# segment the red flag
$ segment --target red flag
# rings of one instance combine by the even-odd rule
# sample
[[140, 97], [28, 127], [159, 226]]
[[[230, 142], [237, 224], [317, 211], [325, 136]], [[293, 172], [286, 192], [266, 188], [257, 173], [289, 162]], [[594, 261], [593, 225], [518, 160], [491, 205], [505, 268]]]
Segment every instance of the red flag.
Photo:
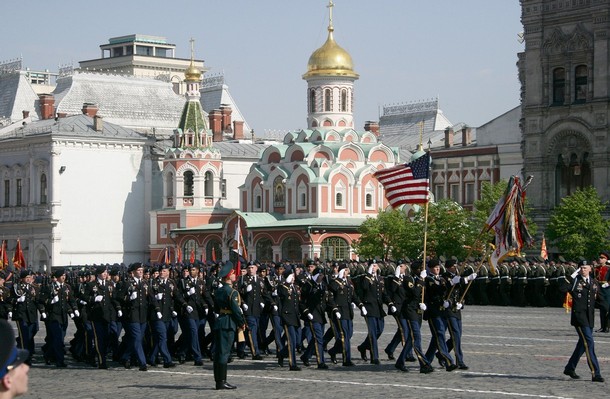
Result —
[[216, 256], [215, 247], [212, 247], [212, 252], [211, 254], [213, 263], [214, 262], [216, 262]]
[[548, 255], [545, 238], [543, 234], [543, 238], [541, 246], [541, 253], [540, 255], [543, 259], [548, 260]]
[[15, 253], [12, 260], [15, 269], [19, 269], [27, 267], [24, 256], [21, 246], [20, 240], [18, 238], [17, 240], [17, 244], [15, 249]]
[[181, 263], [183, 259], [182, 258], [182, 252], [180, 247], [178, 245], [175, 250], [176, 252], [176, 263]]
[[193, 247], [191, 250], [191, 251], [189, 260], [192, 265], [195, 261], [195, 251]]
[[406, 204], [426, 203], [429, 199], [429, 172], [431, 160], [431, 156], [427, 153], [410, 163], [398, 165], [394, 167], [380, 170], [374, 173], [374, 177], [382, 184], [385, 190], [385, 197], [393, 208]]
[[0, 270], [1, 270], [7, 267], [9, 263], [8, 257], [7, 246], [6, 242], [4, 239], [0, 247]]
[[170, 262], [170, 258], [169, 251], [168, 247], [165, 247], [164, 252], [164, 264], [169, 264]]

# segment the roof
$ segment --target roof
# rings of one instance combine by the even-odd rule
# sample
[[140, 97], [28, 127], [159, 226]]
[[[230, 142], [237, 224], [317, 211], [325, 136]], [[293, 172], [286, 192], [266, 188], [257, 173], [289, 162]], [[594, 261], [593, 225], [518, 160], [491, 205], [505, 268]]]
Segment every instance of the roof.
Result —
[[206, 113], [209, 113], [213, 110], [220, 109], [221, 105], [227, 105], [231, 107], [232, 112], [231, 117], [232, 121], [244, 121], [244, 132], [250, 132], [251, 129], [229, 91], [228, 87], [225, 83], [223, 75], [213, 75], [203, 79], [201, 87], [201, 103], [203, 108]]
[[31, 117], [39, 117], [38, 97], [25, 75], [26, 71], [13, 71], [6, 73], [0, 73], [0, 119], [7, 118], [12, 122], [23, 119], [23, 115], [22, 111], [29, 111]]
[[167, 129], [169, 133], [178, 126], [185, 102], [184, 97], [174, 93], [171, 83], [149, 78], [120, 75], [108, 75], [84, 72], [74, 72], [74, 74], [58, 78], [56, 88], [54, 92], [56, 109], [58, 113], [65, 113], [69, 115], [80, 114], [84, 103], [92, 103], [98, 105], [98, 115], [102, 116], [108, 122], [134, 129]]

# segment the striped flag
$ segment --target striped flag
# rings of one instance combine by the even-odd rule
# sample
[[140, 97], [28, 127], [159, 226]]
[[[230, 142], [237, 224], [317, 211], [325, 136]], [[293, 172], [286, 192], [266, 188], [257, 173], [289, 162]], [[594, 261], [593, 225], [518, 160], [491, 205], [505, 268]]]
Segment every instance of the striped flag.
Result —
[[385, 192], [385, 197], [393, 208], [397, 207], [404, 204], [415, 204], [428, 202], [429, 198], [429, 172], [431, 160], [429, 153], [426, 154], [409, 163], [398, 165], [394, 167], [380, 170], [374, 173], [374, 177], [383, 185]]
[[8, 267], [9, 262], [8, 258], [7, 245], [5, 240], [3, 240], [0, 247], [0, 270], [4, 269], [4, 268]]
[[541, 252], [540, 256], [545, 260], [548, 260], [548, 253], [545, 238], [543, 234], [543, 237], [541, 247]]

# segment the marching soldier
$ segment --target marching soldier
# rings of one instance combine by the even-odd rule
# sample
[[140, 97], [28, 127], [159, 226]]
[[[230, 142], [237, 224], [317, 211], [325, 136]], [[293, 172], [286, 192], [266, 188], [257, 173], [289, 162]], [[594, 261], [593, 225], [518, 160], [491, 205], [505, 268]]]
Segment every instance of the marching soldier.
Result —
[[[401, 262], [396, 267], [393, 275], [386, 277], [386, 283], [385, 287], [389, 297], [393, 303], [393, 305], [389, 307], [389, 312], [397, 322], [397, 330], [389, 344], [388, 344], [384, 350], [387, 355], [389, 360], [395, 360], [393, 353], [399, 343], [406, 344], [404, 337], [404, 332], [401, 320], [401, 315], [399, 311], [401, 308], [405, 293], [403, 286], [403, 279], [407, 268], [405, 263]], [[407, 348], [407, 354], [412, 354], [412, 348]]]
[[174, 308], [174, 303], [177, 293], [177, 288], [175, 282], [169, 278], [169, 265], [164, 264], [159, 266], [159, 276], [152, 279], [150, 285], [153, 306], [151, 308], [152, 315], [151, 316], [151, 327], [153, 335], [153, 348], [149, 356], [149, 362], [152, 366], [157, 364], [157, 355], [160, 354], [163, 359], [163, 368], [171, 368], [175, 367], [168, 348], [168, 341], [167, 339], [171, 321], [175, 313]]
[[260, 352], [258, 345], [258, 332], [260, 324], [260, 318], [265, 306], [266, 296], [266, 291], [264, 281], [257, 276], [258, 265], [254, 262], [249, 263], [247, 269], [247, 275], [241, 281], [238, 290], [243, 300], [242, 307], [243, 311], [248, 327], [248, 341], [251, 351], [253, 360], [264, 360]]
[[143, 347], [143, 341], [147, 323], [149, 300], [149, 287], [142, 281], [143, 275], [143, 265], [140, 263], [135, 263], [129, 266], [129, 272], [133, 274], [126, 282], [121, 293], [122, 307], [124, 314], [124, 325], [126, 332], [125, 341], [126, 339], [125, 351], [122, 355], [122, 361], [125, 368], [131, 368], [131, 356], [135, 355], [139, 364], [139, 371], [147, 371], [147, 365]]
[[7, 276], [6, 272], [2, 270], [0, 273], [0, 319], [7, 320], [12, 317], [11, 290], [5, 285], [5, 283]]
[[[365, 317], [367, 326], [368, 334], [365, 339], [357, 348], [360, 353], [363, 360], [367, 361], [366, 351], [370, 349], [371, 355], [371, 364], [379, 364], [378, 344], [378, 340], [384, 329], [384, 321], [385, 313], [382, 306], [386, 299], [383, 285], [377, 274], [379, 266], [376, 262], [369, 266], [366, 276], [361, 280], [362, 294], [360, 298], [364, 305], [361, 310], [361, 314]], [[389, 306], [393, 306], [390, 302]]]
[[101, 369], [108, 369], [106, 362], [106, 356], [108, 351], [109, 335], [109, 328], [115, 308], [114, 302], [115, 300], [114, 286], [107, 281], [108, 273], [106, 266], [98, 266], [95, 270], [96, 279], [87, 285], [88, 318], [91, 323], [94, 336], [94, 348], [96, 353], [97, 363], [97, 367]]
[[288, 357], [289, 363], [290, 371], [299, 371], [302, 369], [297, 365], [296, 358], [296, 347], [298, 342], [300, 327], [300, 303], [301, 299], [300, 292], [300, 288], [295, 283], [295, 274], [293, 270], [286, 270], [284, 282], [278, 286], [278, 294], [280, 315], [285, 334], [286, 344], [278, 353], [278, 364], [283, 367], [283, 360]]
[[227, 389], [234, 389], [237, 387], [227, 382], [227, 366], [230, 353], [235, 337], [236, 329], [240, 328], [242, 331], [245, 327], [245, 319], [240, 307], [240, 297], [238, 292], [231, 287], [236, 278], [232, 263], [228, 260], [219, 272], [219, 276], [222, 280], [215, 292], [214, 296], [215, 300], [215, 312], [219, 315], [214, 325], [215, 342], [214, 371], [215, 386], [216, 390]]
[[18, 347], [29, 351], [29, 356], [26, 362], [30, 366], [35, 347], [34, 338], [39, 329], [38, 318], [38, 309], [43, 313], [43, 308], [38, 306], [39, 292], [32, 283], [32, 272], [28, 270], [22, 270], [20, 273], [20, 282], [13, 285], [12, 299], [13, 319], [16, 322], [18, 331]]

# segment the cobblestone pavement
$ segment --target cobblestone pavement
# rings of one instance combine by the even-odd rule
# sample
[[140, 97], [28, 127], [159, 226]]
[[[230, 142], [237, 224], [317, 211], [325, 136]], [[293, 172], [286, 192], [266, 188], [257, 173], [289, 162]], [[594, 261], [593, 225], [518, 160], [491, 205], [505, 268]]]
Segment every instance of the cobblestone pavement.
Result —
[[[464, 332], [463, 349], [469, 370], [448, 372], [439, 367], [434, 373], [427, 375], [420, 374], [416, 363], [408, 363], [410, 373], [399, 372], [382, 351], [396, 330], [392, 317], [386, 318], [385, 330], [380, 340], [381, 365], [371, 365], [360, 360], [359, 353], [355, 348], [365, 337], [365, 325], [362, 318], [357, 317], [352, 349], [357, 367], [347, 368], [329, 363], [330, 370], [319, 370], [314, 367], [305, 368], [300, 372], [292, 372], [278, 366], [273, 355], [263, 361], [237, 360], [230, 364], [228, 380], [239, 387], [233, 391], [215, 391], [211, 361], [205, 361], [204, 367], [194, 367], [190, 361], [174, 369], [152, 368], [143, 373], [136, 368], [128, 370], [112, 362], [110, 370], [100, 370], [74, 363], [67, 357], [69, 368], [60, 369], [42, 364], [39, 352], [30, 373], [30, 391], [25, 398], [115, 398], [125, 399], [246, 397], [250, 398], [323, 397], [327, 398], [366, 397], [402, 398], [407, 397], [446, 398], [599, 398], [607, 394], [608, 383], [592, 383], [584, 355], [576, 371], [583, 378], [574, 381], [561, 373], [577, 341], [576, 331], [569, 325], [569, 315], [561, 308], [515, 308], [470, 306], [463, 313]], [[596, 352], [600, 362], [603, 376], [610, 380], [610, 334], [595, 333]], [[429, 341], [428, 328], [425, 323], [422, 329], [424, 351]], [[43, 325], [36, 338], [39, 344], [45, 336]], [[67, 340], [72, 336], [74, 329], [71, 323]]]

